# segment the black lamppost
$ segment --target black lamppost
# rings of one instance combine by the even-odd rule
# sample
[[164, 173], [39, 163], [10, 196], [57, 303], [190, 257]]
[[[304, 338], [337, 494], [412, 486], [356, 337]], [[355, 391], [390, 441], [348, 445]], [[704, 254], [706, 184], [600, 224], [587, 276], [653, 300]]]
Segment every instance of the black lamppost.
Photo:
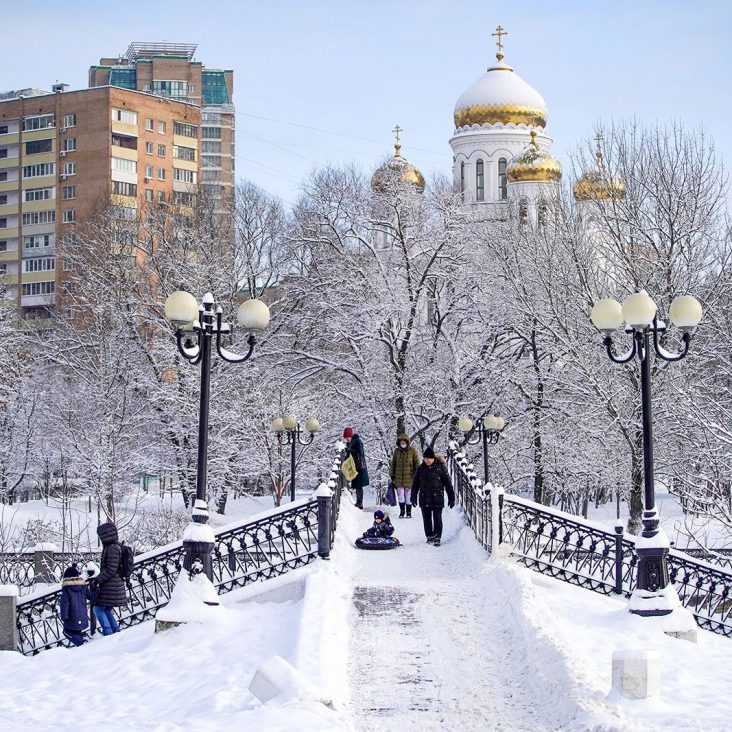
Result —
[[[250, 333], [247, 341], [249, 348], [245, 356], [238, 355], [222, 347], [222, 336], [231, 333], [230, 325], [222, 322], [222, 307], [216, 307], [211, 293], [205, 293], [200, 306], [191, 294], [183, 291], [176, 291], [167, 298], [165, 305], [166, 318], [176, 326], [176, 339], [179, 352], [193, 366], [201, 364], [196, 493], [191, 522], [184, 532], [183, 543], [185, 552], [184, 568], [190, 572], [198, 562], [208, 578], [212, 580], [212, 552], [214, 544], [214, 533], [208, 525], [208, 508], [206, 499], [208, 436], [212, 342], [215, 335], [216, 352], [224, 360], [231, 363], [243, 363], [251, 358], [255, 345], [255, 336]], [[267, 327], [270, 317], [268, 306], [259, 300], [253, 299], [244, 302], [239, 308], [237, 316], [239, 324], [248, 331], [258, 331]]]
[[[655, 303], [644, 290], [629, 296], [622, 305], [612, 299], [602, 299], [592, 309], [591, 319], [596, 328], [605, 335], [603, 342], [609, 357], [614, 363], [625, 364], [637, 356], [641, 365], [641, 393], [644, 471], [644, 493], [643, 530], [636, 542], [636, 551], [638, 558], [637, 583], [630, 600], [629, 609], [636, 614], [646, 616], [667, 615], [678, 605], [678, 597], [670, 592], [667, 560], [669, 541], [664, 531], [660, 529], [655, 500], [652, 433], [651, 368], [650, 348], [651, 340], [657, 357], [669, 362], [678, 361], [687, 356], [691, 338], [702, 317], [702, 307], [692, 296], [680, 296], [672, 302], [669, 315], [672, 322], [681, 330], [683, 347], [680, 352], [673, 353], [666, 350], [659, 341], [667, 329], [665, 323], [657, 318]], [[625, 322], [625, 333], [631, 334], [632, 342], [628, 351], [620, 355], [616, 355], [611, 334]]]
[[291, 445], [291, 469], [290, 492], [291, 501], [295, 500], [296, 453], [297, 444], [304, 446], [311, 444], [316, 434], [320, 429], [320, 424], [318, 420], [312, 417], [306, 419], [304, 432], [295, 415], [288, 415], [273, 420], [271, 425], [280, 444]]
[[478, 444], [482, 438], [483, 446], [483, 450], [484, 484], [488, 483], [489, 479], [488, 452], [488, 444], [496, 444], [500, 437], [501, 433], [505, 426], [505, 421], [502, 417], [494, 415], [487, 415], [475, 423], [469, 418], [465, 417], [461, 417], [458, 422], [458, 428], [465, 436], [464, 444]]

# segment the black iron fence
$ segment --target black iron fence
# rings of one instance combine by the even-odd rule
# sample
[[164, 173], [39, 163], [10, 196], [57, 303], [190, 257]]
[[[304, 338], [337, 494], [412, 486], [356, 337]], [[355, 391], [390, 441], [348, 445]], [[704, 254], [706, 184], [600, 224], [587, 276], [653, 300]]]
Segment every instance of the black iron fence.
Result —
[[17, 586], [21, 595], [29, 594], [38, 588], [39, 583], [46, 584], [60, 582], [64, 569], [74, 562], [80, 565], [90, 562], [99, 563], [101, 552], [59, 552], [47, 548], [22, 552], [6, 552], [0, 553], [0, 584], [12, 584]]
[[[213, 581], [220, 595], [248, 584], [277, 576], [312, 562], [319, 555], [318, 532], [319, 499], [311, 498], [288, 504], [255, 521], [244, 522], [216, 533], [213, 557]], [[184, 552], [181, 541], [136, 557], [134, 571], [127, 585], [129, 602], [127, 606], [119, 609], [118, 619], [121, 629], [152, 619], [160, 608], [168, 602], [182, 567]], [[69, 644], [64, 637], [59, 612], [61, 589], [56, 589], [27, 599], [20, 599], [17, 605], [17, 623], [20, 651], [28, 656], [53, 647]], [[339, 469], [340, 454], [334, 462], [329, 485], [333, 492], [327, 514], [330, 525], [327, 534], [332, 542], [338, 517], [343, 484]]]
[[[625, 534], [621, 525], [612, 531], [591, 522], [514, 495], [505, 494], [497, 487], [484, 488], [466, 458], [453, 446], [448, 452], [448, 463], [458, 499], [462, 507], [468, 524], [474, 531], [479, 542], [490, 552], [504, 544], [508, 553], [529, 568], [600, 593], [630, 595], [635, 585], [637, 556], [634, 537]], [[670, 581], [674, 585], [682, 605], [692, 612], [700, 626], [727, 636], [732, 636], [732, 572], [671, 548], [668, 560]]]

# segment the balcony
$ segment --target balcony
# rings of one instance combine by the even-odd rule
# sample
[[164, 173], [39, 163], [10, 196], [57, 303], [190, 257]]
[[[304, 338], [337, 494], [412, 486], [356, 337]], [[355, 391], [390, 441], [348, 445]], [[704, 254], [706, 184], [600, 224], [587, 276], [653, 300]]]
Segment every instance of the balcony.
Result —
[[21, 296], [21, 307], [32, 307], [51, 306], [55, 305], [55, 293], [49, 294], [27, 295]]

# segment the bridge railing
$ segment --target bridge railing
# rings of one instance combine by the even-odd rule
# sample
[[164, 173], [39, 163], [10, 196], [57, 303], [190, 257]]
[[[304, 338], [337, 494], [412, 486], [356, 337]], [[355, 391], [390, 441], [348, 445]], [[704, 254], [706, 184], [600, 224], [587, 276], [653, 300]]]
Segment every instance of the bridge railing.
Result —
[[[217, 531], [213, 553], [213, 582], [220, 595], [248, 584], [281, 575], [314, 561], [318, 555], [318, 498], [309, 498], [289, 503], [257, 518], [229, 526]], [[157, 612], [170, 598], [183, 564], [184, 549], [180, 541], [165, 547], [137, 556], [132, 576], [127, 584], [128, 605], [117, 611], [120, 628], [126, 628], [153, 618]], [[59, 611], [61, 592], [59, 588], [19, 599], [17, 606], [18, 650], [28, 656], [53, 647], [70, 644], [65, 640]], [[333, 492], [328, 516], [330, 525], [328, 534], [332, 543], [338, 516], [343, 483], [339, 469], [340, 451], [334, 461], [329, 486]]]
[[[479, 542], [491, 553], [501, 544], [506, 545], [508, 552], [521, 563], [534, 570], [603, 594], [621, 594], [629, 596], [635, 586], [637, 557], [635, 550], [635, 537], [624, 534], [622, 526], [617, 526], [613, 532], [592, 522], [514, 495], [506, 494], [498, 487], [482, 486], [472, 466], [455, 445], [448, 452], [448, 464], [459, 501], [465, 514], [468, 525], [473, 529]], [[671, 548], [668, 559], [670, 581], [674, 585], [682, 605], [690, 610], [701, 627], [732, 637], [732, 572]]]

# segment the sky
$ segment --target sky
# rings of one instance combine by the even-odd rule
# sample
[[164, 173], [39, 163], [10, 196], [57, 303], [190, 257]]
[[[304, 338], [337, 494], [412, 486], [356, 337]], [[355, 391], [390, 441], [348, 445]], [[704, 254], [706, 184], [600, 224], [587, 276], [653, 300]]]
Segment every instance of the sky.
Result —
[[508, 32], [503, 44], [507, 63], [544, 96], [549, 110], [547, 130], [555, 141], [552, 150], [568, 171], [571, 152], [594, 135], [593, 127], [600, 122], [634, 119], [647, 124], [681, 122], [688, 128], [705, 127], [727, 165], [732, 161], [732, 138], [725, 127], [732, 116], [730, 37], [732, 33], [732, 0], [700, 0], [694, 4], [675, 0], [615, 0], [603, 3], [580, 0], [523, 0], [519, 2], [444, 0], [221, 0], [204, 4], [182, 0], [131, 1], [109, 6], [86, 0], [36, 0], [32, 3], [2, 3], [5, 29], [0, 56], [0, 91], [29, 87], [49, 88], [57, 79], [79, 89], [87, 86], [89, 65], [124, 51], [132, 40], [198, 43], [196, 58], [209, 68], [229, 68], [235, 71], [237, 177], [251, 180], [290, 204], [297, 200], [301, 184], [314, 168], [327, 164], [355, 164], [369, 174], [393, 151], [393, 126], [402, 126], [402, 153], [427, 176], [450, 173], [454, 102], [495, 60], [495, 39], [490, 35], [500, 23]]

